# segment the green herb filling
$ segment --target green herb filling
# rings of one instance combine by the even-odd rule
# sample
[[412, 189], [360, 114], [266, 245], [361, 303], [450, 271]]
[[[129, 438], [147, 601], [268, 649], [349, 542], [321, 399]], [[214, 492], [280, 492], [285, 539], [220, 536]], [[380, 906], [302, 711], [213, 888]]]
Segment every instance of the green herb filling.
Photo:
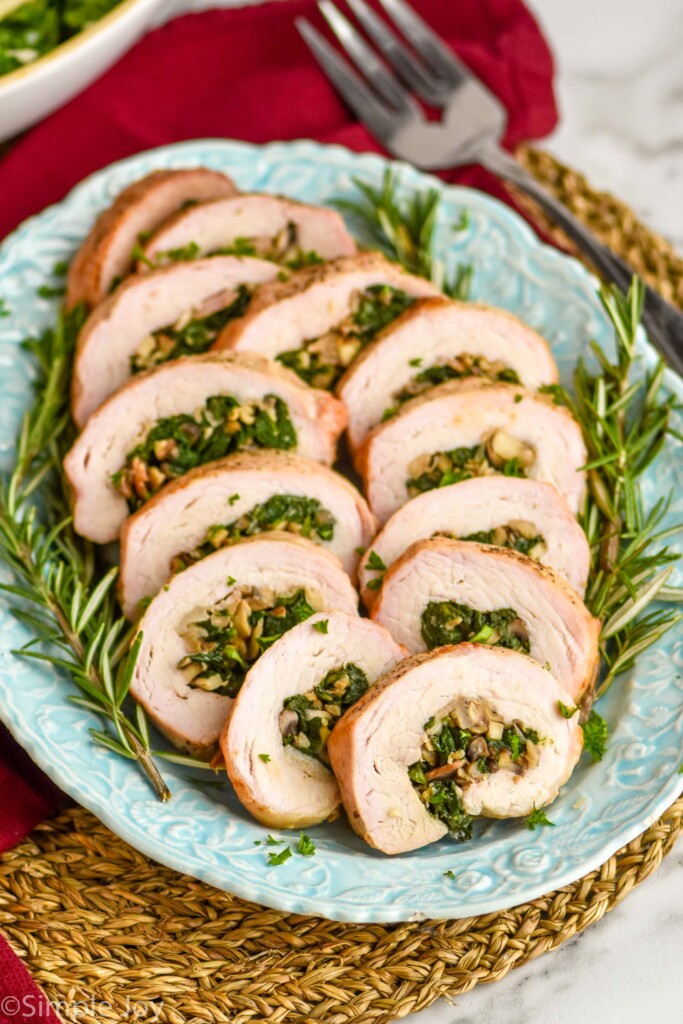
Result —
[[251, 296], [249, 288], [243, 285], [238, 287], [236, 296], [231, 303], [207, 316], [189, 319], [183, 318], [175, 326], [165, 328], [148, 336], [130, 360], [131, 370], [133, 374], [149, 369], [172, 359], [206, 352], [211, 346], [224, 326], [231, 320], [241, 316], [246, 312]]
[[[293, 222], [289, 222], [276, 236], [236, 237], [230, 244], [213, 251], [209, 255], [232, 255], [242, 257], [253, 257], [268, 260], [279, 264], [291, 270], [295, 270], [324, 262], [321, 256], [313, 250], [305, 251], [300, 248], [297, 227]], [[200, 247], [194, 241], [181, 248], [161, 251], [156, 254], [153, 264], [158, 265], [168, 262], [192, 260], [202, 255]]]
[[292, 627], [312, 615], [315, 610], [303, 588], [292, 594], [272, 596], [260, 591], [246, 591], [233, 593], [225, 602], [206, 613], [206, 617], [190, 624], [183, 637], [188, 653], [179, 663], [179, 668], [188, 671], [190, 687], [235, 698], [249, 668], [267, 648]]
[[283, 704], [283, 710], [279, 716], [284, 746], [292, 746], [328, 766], [329, 762], [326, 753], [327, 739], [341, 715], [365, 693], [369, 685], [366, 675], [356, 664], [350, 662], [328, 672], [320, 683], [310, 691], [287, 698]]
[[421, 455], [412, 460], [408, 467], [409, 476], [405, 482], [410, 498], [418, 494], [479, 476], [500, 475], [515, 477], [526, 477], [535, 460], [535, 452], [531, 447], [498, 430], [486, 441], [472, 447], [461, 447], [448, 451], [440, 451]]
[[309, 385], [320, 388], [331, 389], [362, 348], [381, 330], [412, 305], [415, 299], [403, 291], [384, 284], [378, 284], [367, 288], [353, 297], [350, 312], [342, 322], [321, 337], [306, 341], [302, 347], [282, 353], [276, 358], [286, 366], [292, 369]]
[[446, 645], [470, 642], [504, 647], [529, 654], [530, 644], [526, 626], [514, 609], [506, 608], [485, 612], [450, 601], [428, 602], [421, 616], [421, 635], [429, 650]]
[[180, 554], [173, 559], [171, 569], [175, 573], [200, 560], [218, 549], [238, 542], [245, 537], [275, 530], [284, 530], [320, 542], [330, 541], [334, 536], [335, 518], [318, 500], [294, 495], [272, 495], [264, 503], [255, 505], [252, 509], [227, 525], [215, 525], [209, 528], [203, 542], [194, 550]]
[[465, 788], [485, 776], [505, 769], [519, 776], [538, 763], [540, 745], [543, 741], [537, 732], [516, 720], [507, 726], [485, 701], [460, 701], [457, 708], [438, 721], [431, 719], [425, 724], [420, 760], [408, 767], [408, 775], [427, 811], [446, 825], [452, 837], [461, 842], [471, 839], [473, 818], [464, 809], [462, 798]]
[[296, 447], [297, 439], [287, 406], [278, 396], [270, 395], [259, 401], [242, 403], [230, 396], [212, 396], [193, 415], [182, 414], [162, 419], [150, 430], [144, 440], [128, 453], [124, 466], [112, 476], [112, 483], [127, 500], [130, 511], [135, 511], [164, 485], [168, 480], [179, 477], [194, 468], [246, 448], [292, 449]]
[[453, 534], [443, 532], [439, 535], [484, 544], [489, 544], [514, 550], [533, 558], [538, 558], [542, 552], [545, 541], [543, 536], [536, 533], [532, 523], [525, 521], [514, 521], [502, 526], [496, 527], [490, 530], [476, 532], [460, 538], [455, 538]]
[[436, 364], [423, 370], [412, 378], [407, 384], [394, 395], [394, 404], [386, 410], [382, 418], [384, 421], [390, 418], [409, 400], [436, 386], [451, 380], [475, 376], [495, 381], [512, 383], [516, 384], [520, 383], [517, 373], [500, 360], [491, 361], [482, 356], [477, 356], [467, 353], [462, 353], [444, 363]]

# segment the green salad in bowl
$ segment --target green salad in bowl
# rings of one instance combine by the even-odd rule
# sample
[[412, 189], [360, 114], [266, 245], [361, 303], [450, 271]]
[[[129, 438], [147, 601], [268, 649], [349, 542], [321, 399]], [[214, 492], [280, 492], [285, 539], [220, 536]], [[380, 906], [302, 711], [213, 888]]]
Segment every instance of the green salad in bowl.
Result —
[[0, 4], [0, 77], [32, 63], [94, 23], [119, 4], [122, 0], [26, 0], [26, 2]]

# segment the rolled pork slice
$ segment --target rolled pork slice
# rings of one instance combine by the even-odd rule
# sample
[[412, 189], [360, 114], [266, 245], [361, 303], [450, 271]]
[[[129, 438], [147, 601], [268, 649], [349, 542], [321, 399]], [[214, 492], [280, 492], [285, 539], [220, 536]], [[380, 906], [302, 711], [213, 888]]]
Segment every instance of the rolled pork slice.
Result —
[[386, 572], [370, 615], [390, 631], [395, 640], [414, 653], [479, 637], [482, 644], [496, 644], [522, 650], [548, 670], [577, 704], [592, 688], [599, 665], [598, 641], [600, 625], [571, 586], [554, 571], [513, 550], [439, 537], [413, 543]]
[[69, 309], [81, 301], [91, 307], [107, 296], [114, 283], [133, 269], [133, 251], [141, 236], [153, 230], [187, 202], [203, 202], [233, 195], [238, 191], [231, 179], [222, 173], [205, 168], [197, 168], [155, 171], [124, 189], [111, 206], [101, 213], [71, 263], [67, 279], [66, 305]]
[[367, 547], [376, 531], [376, 522], [361, 494], [345, 477], [318, 463], [281, 451], [245, 451], [199, 468], [170, 483], [124, 523], [121, 532], [120, 598], [126, 616], [133, 618], [141, 600], [156, 594], [168, 577], [217, 548], [231, 544], [243, 537], [280, 528], [303, 534], [339, 557], [347, 573], [354, 576], [359, 557], [357, 549]]
[[[272, 262], [244, 257], [218, 257], [214, 259], [176, 263], [143, 275], [134, 274], [93, 310], [79, 334], [72, 378], [71, 399], [72, 418], [81, 429], [90, 415], [112, 394], [123, 386], [134, 374], [133, 361], [166, 329], [169, 333], [163, 336], [171, 349], [165, 357], [154, 356], [155, 361], [162, 362], [173, 357], [171, 333], [194, 321], [203, 321], [223, 311], [240, 309], [245, 286], [254, 286], [272, 279], [278, 271]], [[207, 332], [206, 350], [211, 342], [211, 333]]]
[[[228, 454], [225, 446], [286, 448], [303, 457], [329, 464], [334, 460], [338, 436], [346, 424], [345, 406], [327, 393], [306, 387], [292, 372], [253, 354], [212, 353], [176, 360], [134, 378], [95, 411], [64, 460], [64, 468], [74, 496], [74, 525], [78, 533], [100, 544], [115, 540], [125, 518], [171, 479], [182, 475], [189, 469]], [[216, 415], [212, 408], [231, 405], [231, 409]]]
[[[221, 739], [221, 747], [230, 779], [241, 802], [254, 817], [270, 827], [301, 828], [323, 822], [338, 808], [341, 799], [335, 778], [326, 761], [326, 734], [333, 731], [348, 706], [407, 655], [404, 649], [394, 642], [387, 631], [367, 620], [340, 612], [315, 615], [288, 632], [251, 667], [237, 697]], [[300, 726], [312, 719], [316, 723], [311, 730], [312, 742]], [[292, 710], [301, 696], [311, 705], [311, 709]]]
[[359, 581], [364, 604], [370, 609], [376, 597], [384, 569], [391, 566], [413, 542], [441, 535], [463, 540], [470, 539], [519, 550], [559, 573], [582, 595], [585, 591], [590, 559], [590, 549], [585, 535], [563, 498], [552, 485], [538, 481], [511, 477], [490, 476], [475, 478], [420, 494], [394, 513], [374, 540], [359, 562]]
[[365, 482], [365, 494], [374, 513], [383, 524], [399, 508], [418, 493], [477, 475], [520, 475], [552, 484], [561, 494], [574, 514], [580, 512], [585, 494], [585, 477], [581, 468], [588, 460], [580, 428], [566, 409], [517, 385], [468, 378], [443, 384], [424, 395], [411, 400], [397, 415], [373, 430], [359, 452], [358, 465]]
[[348, 435], [352, 448], [357, 449], [376, 425], [393, 410], [397, 411], [405, 401], [449, 379], [471, 375], [518, 383], [531, 390], [558, 382], [558, 371], [547, 342], [519, 319], [505, 311], [481, 304], [456, 302], [442, 297], [419, 300], [385, 329], [360, 353], [338, 385], [337, 392], [349, 409]]
[[[357, 595], [337, 558], [305, 539], [278, 532], [248, 539], [242, 544], [222, 549], [173, 578], [151, 602], [139, 624], [142, 640], [130, 691], [160, 729], [176, 746], [199, 757], [208, 757], [214, 752], [234, 699], [223, 691], [236, 691], [244, 671], [259, 658], [261, 650], [280, 641], [271, 633], [273, 623], [280, 622], [280, 635], [313, 612], [339, 610], [353, 616], [357, 608]], [[210, 621], [226, 634], [211, 640], [204, 624]], [[278, 608], [277, 601], [295, 599], [296, 615], [283, 605]], [[241, 665], [229, 655], [237, 648], [245, 664]], [[222, 667], [226, 680], [215, 674], [215, 664]], [[270, 609], [268, 620], [258, 615]]]
[[196, 255], [209, 255], [225, 249], [246, 250], [249, 255], [266, 256], [279, 262], [303, 260], [312, 253], [325, 260], [355, 254], [355, 242], [348, 232], [340, 215], [333, 210], [301, 203], [281, 197], [258, 193], [222, 198], [180, 211], [164, 223], [144, 246], [145, 258], [154, 263], [163, 263], [167, 253], [191, 247]]
[[[526, 816], [552, 801], [569, 777], [580, 756], [583, 739], [576, 715], [568, 721], [560, 714], [558, 702], [571, 699], [552, 676], [525, 655], [509, 650], [465, 644], [406, 659], [371, 688], [341, 719], [328, 741], [328, 750], [350, 824], [372, 847], [391, 855], [414, 850], [445, 837], [451, 831], [456, 838], [465, 839], [469, 823], [453, 814], [448, 826], [439, 814], [439, 804], [429, 802], [428, 785], [435, 785], [454, 802], [457, 796], [461, 815], [501, 818]], [[430, 768], [430, 762], [439, 759], [424, 753], [444, 722], [471, 723], [477, 730], [474, 741], [480, 749], [447, 767]], [[505, 749], [505, 732], [500, 754], [494, 745], [484, 757], [489, 772], [478, 771], [483, 739], [490, 741], [501, 733], [501, 723], [519, 736], [534, 731], [541, 742], [518, 740], [511, 753]], [[417, 765], [433, 773], [423, 784]], [[519, 733], [512, 723], [525, 727]]]
[[[441, 294], [431, 282], [406, 272], [377, 253], [369, 252], [296, 271], [287, 281], [275, 281], [261, 287], [255, 293], [246, 314], [225, 327], [215, 343], [215, 348], [257, 352], [291, 366], [311, 385], [331, 387], [375, 331], [393, 315], [398, 315], [413, 299]], [[383, 316], [373, 316], [373, 305]]]

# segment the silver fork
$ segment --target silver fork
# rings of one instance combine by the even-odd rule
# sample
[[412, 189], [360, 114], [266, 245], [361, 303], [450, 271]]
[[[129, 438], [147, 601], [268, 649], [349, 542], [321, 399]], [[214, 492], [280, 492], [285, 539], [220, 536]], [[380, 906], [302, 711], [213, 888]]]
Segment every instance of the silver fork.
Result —
[[[356, 17], [381, 54], [384, 61], [331, 0], [320, 0], [318, 7], [361, 76], [304, 17], [296, 20], [298, 29], [328, 77], [370, 132], [393, 154], [425, 170], [444, 169], [470, 163], [479, 163], [497, 176], [522, 189], [562, 229], [605, 279], [626, 291], [634, 271], [594, 236], [565, 206], [542, 188], [501, 146], [507, 118], [505, 107], [404, 0], [380, 0], [382, 7], [412, 49], [362, 0], [347, 0]], [[683, 373], [683, 315], [648, 286], [645, 298], [644, 327], [663, 356], [679, 373]], [[427, 120], [414, 96], [443, 112], [439, 122]]]

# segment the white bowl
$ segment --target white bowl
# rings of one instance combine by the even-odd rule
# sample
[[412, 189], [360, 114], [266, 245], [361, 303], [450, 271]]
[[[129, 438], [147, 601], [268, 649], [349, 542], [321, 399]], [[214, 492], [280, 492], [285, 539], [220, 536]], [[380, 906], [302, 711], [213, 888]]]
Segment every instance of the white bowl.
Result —
[[135, 42], [149, 29], [171, 17], [180, 5], [178, 0], [125, 0], [91, 26], [36, 61], [0, 77], [0, 141], [7, 139], [33, 124], [63, 104], [109, 67]]

